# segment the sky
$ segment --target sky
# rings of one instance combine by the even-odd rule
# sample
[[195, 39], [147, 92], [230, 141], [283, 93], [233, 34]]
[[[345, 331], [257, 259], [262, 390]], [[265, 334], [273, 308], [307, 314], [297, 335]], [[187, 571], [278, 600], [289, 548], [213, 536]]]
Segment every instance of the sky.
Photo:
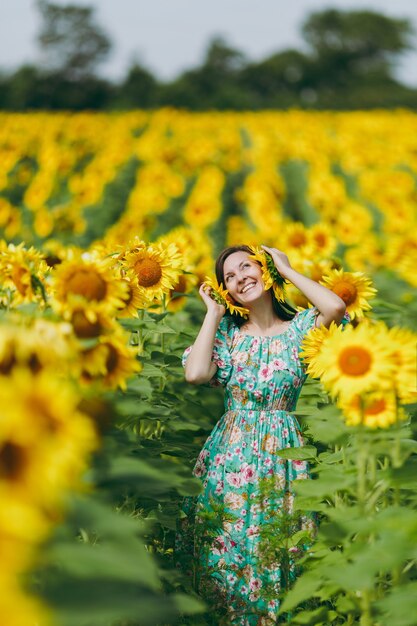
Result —
[[[416, 49], [405, 54], [396, 71], [397, 77], [405, 83], [417, 87], [417, 0], [307, 0], [193, 0], [53, 0], [58, 4], [75, 4], [95, 7], [95, 19], [111, 38], [113, 45], [111, 56], [100, 68], [100, 74], [113, 80], [122, 79], [128, 68], [135, 60], [148, 68], [161, 80], [170, 80], [182, 71], [196, 66], [203, 60], [208, 41], [215, 36], [221, 36], [233, 47], [245, 53], [249, 60], [259, 60], [274, 52], [290, 47], [303, 48], [303, 40], [300, 33], [302, 23], [310, 13], [328, 8], [344, 10], [372, 9], [392, 17], [407, 18], [414, 24]], [[40, 61], [35, 38], [40, 24], [35, 0], [0, 0], [0, 69], [9, 71], [26, 62]]]

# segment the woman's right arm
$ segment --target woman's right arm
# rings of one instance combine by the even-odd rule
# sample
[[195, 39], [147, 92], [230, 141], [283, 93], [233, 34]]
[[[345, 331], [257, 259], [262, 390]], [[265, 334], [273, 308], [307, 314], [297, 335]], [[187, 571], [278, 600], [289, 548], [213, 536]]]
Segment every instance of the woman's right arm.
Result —
[[186, 361], [185, 366], [185, 379], [190, 383], [198, 385], [210, 381], [217, 371], [217, 366], [212, 360], [214, 341], [220, 322], [225, 312], [225, 307], [216, 303], [204, 290], [204, 283], [200, 288], [199, 292], [207, 307], [207, 311], [203, 323]]

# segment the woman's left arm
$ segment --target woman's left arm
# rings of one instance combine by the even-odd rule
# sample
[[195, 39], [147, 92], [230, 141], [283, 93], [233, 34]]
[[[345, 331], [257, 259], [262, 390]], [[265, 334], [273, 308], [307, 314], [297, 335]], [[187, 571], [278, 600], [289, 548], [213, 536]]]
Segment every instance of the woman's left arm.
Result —
[[282, 277], [289, 281], [301, 291], [305, 296], [319, 311], [316, 322], [316, 326], [324, 325], [327, 328], [333, 320], [339, 325], [346, 311], [346, 306], [343, 300], [336, 294], [324, 286], [309, 278], [301, 274], [291, 267], [288, 257], [281, 251], [275, 248], [270, 248], [266, 246], [261, 246], [264, 250], [272, 256], [275, 266]]

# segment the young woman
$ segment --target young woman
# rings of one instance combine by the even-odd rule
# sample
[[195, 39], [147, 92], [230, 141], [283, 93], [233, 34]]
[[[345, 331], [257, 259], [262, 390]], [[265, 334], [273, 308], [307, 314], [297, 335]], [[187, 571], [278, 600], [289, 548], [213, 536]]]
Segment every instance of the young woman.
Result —
[[225, 412], [204, 445], [193, 472], [202, 480], [203, 490], [194, 503], [193, 516], [199, 563], [204, 572], [199, 591], [219, 601], [228, 611], [228, 623], [245, 625], [276, 624], [280, 598], [296, 574], [295, 558], [300, 545], [307, 546], [307, 540], [289, 548], [288, 536], [301, 529], [314, 531], [313, 518], [294, 514], [292, 506], [293, 492], [291, 486], [292, 480], [310, 477], [306, 461], [286, 461], [276, 453], [282, 448], [303, 446], [299, 425], [292, 414], [306, 376], [298, 354], [304, 335], [313, 327], [342, 321], [346, 305], [336, 294], [293, 269], [286, 255], [278, 249], [261, 246], [270, 255], [281, 277], [297, 286], [314, 306], [298, 313], [286, 303], [277, 301], [272, 288], [265, 290], [261, 264], [251, 256], [251, 248], [243, 245], [226, 248], [216, 261], [216, 279], [225, 287], [234, 303], [248, 310], [247, 319], [237, 318], [210, 297], [210, 288], [203, 283], [199, 292], [208, 310], [195, 342], [184, 353], [185, 378], [192, 384], [222, 384], [225, 388]]

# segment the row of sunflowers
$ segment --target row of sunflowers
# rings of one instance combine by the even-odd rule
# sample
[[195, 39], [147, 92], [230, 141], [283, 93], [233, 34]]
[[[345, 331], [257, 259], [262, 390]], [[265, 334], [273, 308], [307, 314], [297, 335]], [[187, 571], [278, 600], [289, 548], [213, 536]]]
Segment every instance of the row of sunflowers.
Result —
[[[83, 235], [91, 234], [91, 221], [102, 221], [106, 227], [106, 241], [111, 245], [129, 240], [133, 233], [146, 240], [155, 240], [153, 235], [172, 207], [175, 213], [170, 226], [180, 223], [205, 233], [221, 221], [224, 242], [232, 243], [243, 240], [276, 244], [277, 232], [282, 249], [297, 248], [297, 260], [312, 259], [318, 247], [324, 259], [335, 253], [336, 242], [344, 247], [344, 262], [353, 270], [370, 272], [388, 266], [410, 284], [416, 286], [414, 267], [417, 243], [415, 234], [416, 202], [415, 179], [417, 168], [414, 141], [416, 118], [407, 111], [345, 114], [293, 112], [252, 114], [210, 114], [192, 115], [170, 109], [152, 113], [135, 112], [123, 114], [64, 114], [0, 115], [0, 134], [0, 226], [8, 237], [38, 243], [55, 238], [87, 241]], [[123, 207], [107, 207], [105, 202], [109, 189], [120, 188], [122, 182], [123, 190], [115, 200]], [[105, 222], [103, 205], [116, 223]], [[313, 228], [309, 232], [295, 220]]]
[[[27, 574], [42, 561], [42, 548], [64, 523], [71, 506], [71, 494], [80, 493], [88, 500], [100, 482], [91, 469], [119, 432], [128, 437], [129, 462], [149, 459], [133, 491], [121, 482], [112, 485], [112, 508], [146, 525], [145, 550], [166, 564], [158, 571], [159, 583], [148, 592], [156, 604], [182, 587], [188, 594], [188, 603], [180, 593], [160, 614], [154, 609], [139, 623], [201, 623], [204, 607], [171, 566], [174, 529], [182, 496], [193, 492], [190, 462], [212, 423], [199, 415], [211, 402], [180, 382], [180, 354], [196, 331], [202, 311], [195, 288], [212, 272], [214, 255], [225, 243], [273, 244], [286, 252], [294, 268], [327, 286], [344, 299], [352, 324], [313, 331], [305, 341], [303, 356], [315, 382], [301, 407], [314, 440], [346, 452], [336, 462], [353, 463], [347, 432], [358, 432], [363, 438], [357, 448], [357, 500], [361, 507], [377, 493], [372, 511], [381, 511], [380, 497], [411, 513], [410, 493], [404, 499], [398, 482], [380, 489], [377, 467], [393, 467], [406, 473], [407, 463], [413, 462], [412, 421], [416, 392], [415, 266], [417, 250], [415, 220], [417, 163], [412, 138], [416, 117], [409, 113], [310, 114], [299, 111], [284, 113], [193, 115], [170, 109], [152, 113], [1, 115], [0, 225], [4, 238], [0, 247], [1, 306], [0, 391], [3, 398], [0, 443], [0, 490], [3, 500], [0, 537], [6, 564], [1, 577], [0, 612], [2, 623], [24, 625], [111, 623], [136, 617], [138, 608], [110, 616], [64, 614], [60, 605], [52, 612], [35, 595], [44, 596], [54, 606], [41, 573]], [[369, 625], [382, 585], [380, 578], [374, 589], [342, 591], [354, 603], [330, 618], [326, 612], [322, 623], [339, 623], [348, 615]], [[307, 418], [322, 404], [325, 390], [330, 422], [346, 429], [328, 440]], [[409, 583], [415, 570], [404, 561], [391, 567], [396, 584]], [[319, 497], [335, 510], [352, 497], [342, 484], [336, 505], [325, 490]], [[392, 433], [394, 445], [375, 452], [369, 455], [371, 441], [378, 442], [381, 432]], [[299, 309], [310, 305], [302, 294], [288, 284], [287, 296]], [[381, 624], [397, 622], [381, 607]], [[141, 478], [156, 490], [149, 495]], [[324, 504], [305, 499], [308, 508]], [[161, 475], [172, 470], [178, 480]], [[86, 538], [80, 530], [73, 539]]]

